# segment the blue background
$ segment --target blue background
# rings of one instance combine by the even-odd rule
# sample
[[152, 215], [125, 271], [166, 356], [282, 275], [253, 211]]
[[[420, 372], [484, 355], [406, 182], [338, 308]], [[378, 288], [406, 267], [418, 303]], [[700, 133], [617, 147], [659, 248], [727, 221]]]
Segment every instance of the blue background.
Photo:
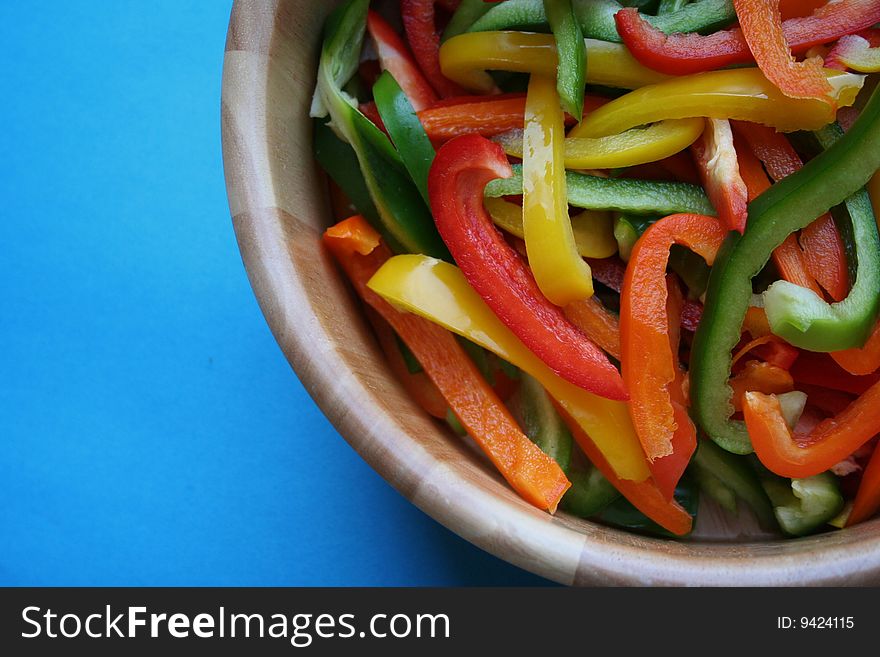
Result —
[[11, 585], [484, 585], [544, 583], [470, 546], [410, 505], [358, 458], [316, 408], [281, 355], [255, 302], [237, 251], [225, 198], [219, 130], [220, 71], [231, 0], [80, 1], [68, 2], [0, 2], [0, 43], [4, 44], [0, 114], [0, 299], [0, 583]]

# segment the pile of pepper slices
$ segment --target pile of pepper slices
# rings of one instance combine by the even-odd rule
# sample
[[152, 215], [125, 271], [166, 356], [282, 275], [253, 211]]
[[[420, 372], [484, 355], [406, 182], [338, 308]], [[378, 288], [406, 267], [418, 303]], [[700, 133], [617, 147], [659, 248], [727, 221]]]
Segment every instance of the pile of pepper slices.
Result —
[[327, 18], [312, 108], [317, 159], [328, 173], [338, 222], [322, 238], [361, 298], [392, 370], [423, 409], [474, 441], [518, 494], [540, 509], [558, 509], [644, 532], [684, 535], [691, 531], [700, 492], [734, 514], [748, 507], [763, 529], [795, 535], [862, 522], [880, 509], [880, 324], [880, 243], [875, 215], [880, 209], [880, 96], [873, 91], [880, 63], [880, 0], [403, 0], [394, 4], [349, 0]]

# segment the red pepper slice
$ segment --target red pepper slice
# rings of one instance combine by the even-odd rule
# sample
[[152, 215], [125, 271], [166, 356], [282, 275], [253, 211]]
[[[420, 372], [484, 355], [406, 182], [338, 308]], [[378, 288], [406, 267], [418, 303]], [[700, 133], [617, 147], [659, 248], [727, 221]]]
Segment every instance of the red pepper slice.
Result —
[[[622, 353], [621, 362], [623, 378], [630, 393], [630, 414], [658, 485], [662, 479], [661, 489], [669, 499], [696, 446], [696, 431], [686, 413], [676, 413], [672, 390], [679, 375], [677, 340], [671, 340], [668, 323], [666, 270], [671, 245], [680, 244], [699, 254], [711, 265], [728, 231], [717, 218], [690, 214], [676, 214], [667, 217], [650, 226], [635, 244], [628, 264], [621, 294], [620, 324]], [[674, 455], [674, 470], [670, 475], [668, 463], [659, 463], [660, 473], [653, 466]], [[680, 451], [675, 451], [675, 442], [679, 443]]]
[[880, 383], [875, 383], [843, 411], [834, 417], [823, 420], [806, 436], [796, 440], [786, 423], [777, 398], [757, 392], [746, 392], [744, 396], [743, 412], [749, 435], [756, 454], [763, 464], [773, 472], [783, 477], [804, 478], [824, 472], [851, 454], [880, 431]]
[[880, 449], [876, 445], [862, 476], [846, 526], [850, 526], [868, 519], [880, 510]]
[[597, 395], [616, 400], [626, 400], [628, 396], [620, 374], [601, 349], [576, 328], [565, 316], [562, 311], [543, 296], [523, 259], [503, 238], [483, 207], [483, 191], [486, 184], [495, 178], [511, 176], [512, 170], [501, 147], [477, 134], [454, 138], [441, 147], [430, 170], [428, 185], [431, 204], [438, 230], [467, 280], [511, 331], [555, 372], [570, 382]]
[[[858, 42], [858, 39], [851, 39], [847, 37], [842, 39], [827, 53], [824, 63], [824, 67], [845, 71], [849, 67], [843, 62], [848, 50], [853, 46], [853, 41]], [[875, 48], [880, 47], [880, 29], [869, 29], [855, 35], [866, 40], [871, 48]]]
[[706, 128], [691, 148], [697, 168], [708, 196], [719, 216], [730, 230], [735, 230], [741, 233], [745, 230], [747, 217], [748, 189], [740, 174], [730, 122], [723, 119], [706, 119]]
[[797, 98], [813, 98], [833, 103], [829, 96], [832, 89], [822, 70], [822, 59], [817, 57], [798, 62], [793, 57], [783, 31], [783, 24], [779, 9], [779, 0], [733, 0], [742, 33], [759, 67], [766, 77], [788, 97]]
[[[625, 8], [615, 14], [618, 32], [630, 51], [640, 63], [655, 70], [674, 75], [681, 75], [711, 70], [734, 64], [752, 62], [753, 58], [741, 29], [733, 28], [704, 36], [697, 34], [665, 34], [643, 19], [635, 8]], [[832, 41], [843, 36], [869, 28], [880, 20], [880, 4], [873, 0], [843, 0], [820, 7], [810, 16], [785, 20], [782, 26], [785, 39], [794, 54], [803, 53], [811, 47]]]
[[401, 0], [401, 14], [409, 45], [422, 71], [436, 92], [442, 97], [465, 95], [466, 91], [443, 75], [440, 68], [439, 57], [440, 36], [435, 23], [435, 0]]
[[862, 375], [854, 375], [844, 370], [827, 354], [802, 351], [800, 355], [791, 368], [792, 375], [798, 383], [810, 384], [857, 395], [864, 393], [870, 387], [880, 380], [880, 373], [874, 373]]
[[790, 18], [803, 17], [811, 14], [820, 7], [826, 4], [828, 0], [780, 0], [779, 9], [783, 19], [786, 20]]
[[437, 96], [431, 86], [422, 74], [405, 43], [389, 24], [375, 10], [369, 10], [367, 16], [367, 30], [375, 42], [381, 68], [390, 72], [410, 101], [414, 109], [418, 111], [430, 106], [437, 100]]
[[[802, 230], [800, 236], [800, 258], [794, 251], [794, 236], [789, 236], [779, 249], [785, 249], [781, 255], [792, 266], [805, 271], [808, 276], [819, 283], [836, 302], [845, 298], [849, 288], [849, 278], [844, 244], [831, 215], [826, 213]], [[778, 181], [803, 168], [803, 162], [786, 137], [769, 127], [749, 122], [733, 121], [733, 125], [738, 135], [744, 138], [752, 152], [763, 164], [772, 179]], [[793, 277], [801, 272], [786, 269], [784, 264], [776, 262], [786, 280], [819, 291], [812, 286]], [[789, 270], [793, 278], [786, 277]], [[793, 262], [796, 258], [803, 262]]]
[[391, 257], [391, 253], [363, 217], [356, 215], [328, 229], [322, 241], [333, 254], [353, 284], [359, 296], [385, 319], [412, 351], [460, 421], [509, 483], [525, 500], [538, 507], [553, 512], [570, 483], [555, 460], [548, 456], [523, 434], [506, 408], [452, 335], [441, 327], [415, 315], [397, 310], [367, 287], [366, 283], [386, 260]]

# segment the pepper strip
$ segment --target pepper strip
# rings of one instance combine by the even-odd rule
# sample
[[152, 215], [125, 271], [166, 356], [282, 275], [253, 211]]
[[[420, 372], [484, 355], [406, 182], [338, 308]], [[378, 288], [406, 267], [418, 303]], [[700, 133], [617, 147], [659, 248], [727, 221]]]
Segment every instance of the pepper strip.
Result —
[[414, 373], [410, 372], [400, 350], [395, 334], [386, 321], [368, 305], [367, 314], [391, 370], [401, 383], [403, 387], [413, 398], [420, 407], [432, 416], [438, 419], [445, 419], [448, 408], [446, 401], [437, 387], [423, 371]]
[[[774, 260], [786, 280], [810, 288], [819, 293], [807, 279], [813, 279], [819, 283], [836, 302], [846, 297], [849, 287], [849, 278], [844, 245], [831, 213], [825, 213], [801, 231], [799, 247], [794, 236], [789, 236], [774, 253]], [[734, 130], [747, 141], [750, 150], [761, 160], [772, 180], [778, 181], [803, 168], [803, 162], [786, 137], [768, 127], [753, 123], [734, 122]], [[783, 258], [790, 266], [783, 264]]]
[[880, 72], [880, 36], [880, 32], [872, 30], [869, 38], [864, 35], [849, 35], [842, 37], [828, 54], [825, 60], [825, 65], [829, 67], [843, 70], [847, 68], [861, 72], [869, 73]]
[[[565, 167], [569, 169], [607, 169], [627, 167], [663, 160], [685, 149], [697, 140], [704, 130], [704, 121], [699, 118], [663, 121], [643, 128], [636, 128], [614, 135], [597, 138], [578, 137], [578, 125], [570, 131], [564, 142], [564, 155]], [[501, 145], [509, 156], [522, 157], [523, 148], [521, 131], [513, 130], [497, 136], [494, 140]]]
[[670, 497], [696, 445], [696, 433], [691, 421], [678, 422], [670, 389], [677, 376], [678, 354], [672, 348], [667, 317], [667, 287], [665, 274], [669, 258], [669, 249], [674, 244], [680, 244], [699, 254], [711, 266], [727, 232], [722, 223], [713, 217], [690, 214], [669, 215], [649, 227], [634, 246], [626, 272], [621, 293], [620, 327], [622, 352], [621, 363], [624, 381], [630, 393], [630, 414], [653, 471], [658, 459], [673, 455], [673, 440], [677, 433], [678, 442], [688, 453], [675, 453], [679, 466], [670, 487], [665, 487]]
[[778, 399], [758, 392], [745, 392], [743, 413], [756, 455], [766, 467], [782, 477], [803, 478], [824, 472], [851, 454], [880, 431], [880, 382], [870, 388], [835, 417], [823, 420], [807, 436], [796, 441], [784, 419]]
[[718, 214], [728, 229], [743, 232], [746, 227], [748, 195], [747, 187], [740, 174], [736, 150], [733, 141], [733, 136], [729, 121], [721, 119], [706, 119], [706, 126], [701, 136], [692, 146], [691, 150], [704, 187]]
[[779, 0], [733, 0], [742, 33], [761, 71], [787, 96], [793, 98], [813, 98], [827, 102], [831, 88], [822, 71], [822, 59], [817, 57], [798, 62], [793, 57], [783, 31], [783, 24], [779, 9]]
[[880, 450], [875, 446], [871, 457], [864, 471], [854, 500], [852, 509], [846, 521], [846, 526], [851, 526], [868, 519], [880, 510]]
[[[860, 190], [845, 200], [851, 221], [858, 269], [848, 296], [839, 302], [829, 304], [813, 293], [786, 281], [777, 281], [763, 293], [765, 310], [773, 332], [795, 346], [812, 351], [834, 351], [863, 346], [869, 336], [880, 307], [880, 297], [876, 294], [880, 286], [880, 239], [868, 196], [864, 190]], [[835, 143], [842, 131], [836, 124], [816, 133], [821, 144], [826, 148]], [[873, 97], [878, 123], [875, 134], [862, 135], [880, 148], [880, 96]], [[880, 164], [880, 155], [873, 154], [874, 161]]]
[[[485, 70], [500, 70], [538, 74], [550, 77], [555, 76], [558, 62], [555, 43], [552, 35], [518, 32], [481, 32], [462, 34], [451, 38], [441, 46], [439, 55], [441, 68], [444, 74], [464, 87], [480, 93], [490, 93], [495, 83]], [[642, 66], [627, 51], [624, 45], [589, 39], [585, 39], [589, 62], [586, 73], [586, 82], [591, 84], [632, 89], [664, 80], [668, 77]]]
[[[750, 453], [752, 449], [745, 427], [741, 422], [732, 421], [731, 390], [727, 382], [730, 375], [731, 351], [740, 339], [740, 329], [752, 296], [751, 279], [763, 268], [771, 253], [788, 235], [850, 196], [864, 184], [880, 164], [880, 95], [875, 93], [849, 132], [797, 172], [778, 182], [751, 204], [749, 210], [749, 229], [741, 238], [732, 233], [727, 239], [712, 270], [706, 295], [706, 307], [692, 346], [690, 367], [692, 408], [695, 418], [712, 439], [727, 450], [739, 453]], [[865, 334], [855, 337], [864, 340]]]
[[571, 0], [542, 0], [555, 41], [558, 58], [556, 80], [557, 90], [563, 109], [579, 120], [582, 115], [585, 85], [586, 53], [583, 34], [575, 19]]
[[431, 86], [422, 74], [404, 42], [394, 30], [377, 12], [370, 10], [367, 14], [367, 29], [376, 45], [376, 49], [382, 69], [389, 72], [401, 87], [415, 110], [418, 111], [435, 104], [437, 96]]
[[[656, 214], [665, 215], [679, 212], [714, 215], [714, 209], [701, 187], [686, 183], [619, 178], [607, 178], [567, 171], [565, 175], [565, 186], [568, 203], [573, 206], [597, 210], [613, 210], [638, 214]], [[521, 165], [513, 165], [511, 177], [491, 181], [486, 187], [485, 196], [492, 197], [518, 195], [523, 192], [523, 169]]]
[[593, 295], [593, 286], [589, 267], [577, 251], [568, 214], [565, 172], [562, 151], [564, 128], [558, 93], [553, 79], [532, 74], [529, 84], [525, 113], [524, 154], [522, 167], [523, 187], [523, 229], [529, 263], [537, 285], [549, 301], [559, 306]]
[[[792, 232], [778, 248], [773, 251], [772, 258], [782, 278], [797, 285], [811, 289], [818, 295], [823, 294], [815, 279], [807, 270], [806, 258], [798, 243], [796, 235]], [[751, 202], [772, 186], [761, 163], [748, 145], [743, 145], [738, 138], [734, 141], [738, 145], [737, 152], [740, 172], [748, 190], [748, 201]]]
[[[742, 32], [739, 28], [716, 32], [707, 36], [696, 34], [665, 34], [656, 28], [634, 9], [628, 8], [616, 13], [615, 19], [620, 36], [636, 59], [652, 69], [674, 75], [681, 75], [711, 70], [734, 64], [749, 63], [753, 58]], [[793, 53], [801, 54], [811, 47], [833, 41], [843, 36], [869, 28], [880, 20], [880, 5], [874, 0], [842, 0], [817, 9], [811, 16], [783, 21], [783, 34]]]
[[509, 330], [467, 282], [461, 270], [447, 263], [418, 254], [393, 257], [369, 281], [368, 286], [396, 307], [404, 308], [461, 335], [487, 349], [537, 379], [547, 391], [592, 439], [619, 479], [642, 482], [649, 478], [648, 467], [625, 404], [596, 396], [568, 382], [557, 375]]
[[468, 281], [504, 323], [557, 374], [590, 392], [613, 399], [627, 399], [627, 394], [620, 375], [604, 353], [565, 318], [560, 308], [544, 297], [524, 261], [494, 227], [483, 206], [483, 188], [491, 179], [511, 175], [511, 168], [499, 146], [479, 136], [471, 135], [457, 138], [444, 145], [438, 152], [429, 176], [429, 193], [437, 227]]
[[671, 533], [680, 536], [686, 535], [692, 530], [693, 520], [689, 513], [676, 501], [668, 498], [653, 480], [632, 481], [619, 476], [596, 443], [594, 435], [584, 430], [560, 403], [560, 415], [569, 427], [573, 437], [589, 460], [618, 491], [643, 514]]
[[600, 346], [607, 354], [620, 361], [621, 353], [619, 322], [618, 315], [608, 309], [594, 296], [587, 299], [569, 304], [563, 310], [566, 317], [586, 335]]
[[325, 231], [323, 240], [353, 283], [358, 294], [387, 321], [411, 350], [451, 407], [455, 415], [513, 488], [528, 502], [552, 513], [570, 484], [558, 464], [530, 441], [518, 427], [506, 408], [452, 335], [440, 327], [421, 318], [396, 310], [367, 286], [367, 281], [392, 255], [363, 218], [357, 215]]
[[[400, 7], [401, 15], [408, 42], [419, 65], [434, 90], [442, 97], [463, 95], [464, 91], [456, 84], [443, 75], [439, 60], [440, 36], [435, 27], [435, 0], [401, 0]], [[493, 83], [487, 91], [495, 89]]]
[[324, 117], [328, 112], [332, 120], [330, 125], [338, 135], [348, 141], [357, 156], [366, 185], [380, 220], [377, 225], [392, 250], [427, 253], [441, 257], [450, 257], [437, 232], [429, 210], [409, 176], [399, 155], [386, 135], [382, 132], [353, 105], [355, 101], [340, 88], [356, 71], [364, 33], [369, 2], [365, 0], [352, 0], [341, 6], [328, 17], [318, 70], [316, 90], [311, 112], [312, 116]]
[[[821, 128], [834, 120], [836, 111], [827, 103], [812, 99], [794, 99], [786, 97], [758, 69], [734, 69], [687, 75], [637, 89], [606, 104], [587, 115], [582, 122], [579, 131], [580, 136], [599, 137], [619, 133], [637, 126], [667, 119], [679, 119], [697, 116], [719, 119], [740, 119], [771, 126], [781, 131], [812, 130]], [[853, 103], [864, 81], [864, 76], [825, 69], [825, 73], [834, 90], [833, 97], [839, 106], [848, 106]]]
[[[651, 24], [665, 33], [686, 32], [702, 32], [723, 27], [734, 21], [736, 17], [731, 0], [703, 0], [662, 15], [643, 17]], [[478, 32], [516, 29], [527, 29], [540, 32], [547, 24], [547, 17], [544, 11], [542, 0], [508, 0], [499, 4], [471, 26], [469, 31]], [[574, 12], [585, 36], [606, 41], [621, 42], [613, 16], [622, 9], [622, 5], [614, 0], [574, 0]]]
[[[590, 258], [607, 258], [617, 253], [617, 244], [613, 234], [613, 222], [610, 213], [590, 210], [585, 210], [570, 219], [576, 249], [580, 256]], [[495, 225], [506, 232], [522, 239], [525, 235], [523, 227], [523, 207], [499, 198], [484, 198], [484, 205]]]

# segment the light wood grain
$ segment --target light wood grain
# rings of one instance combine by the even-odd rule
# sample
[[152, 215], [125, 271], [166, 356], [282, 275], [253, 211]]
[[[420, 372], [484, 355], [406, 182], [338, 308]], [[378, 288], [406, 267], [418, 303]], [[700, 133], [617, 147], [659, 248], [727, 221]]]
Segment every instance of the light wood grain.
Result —
[[223, 150], [230, 209], [244, 264], [258, 300], [279, 345], [311, 395], [353, 448], [404, 496], [441, 523], [478, 546], [525, 569], [565, 584], [642, 585], [860, 585], [880, 583], [880, 520], [856, 528], [798, 540], [769, 540], [756, 535], [750, 523], [736, 523], [712, 509], [706, 509], [695, 536], [685, 542], [645, 538], [561, 514], [553, 517], [522, 502], [478, 454], [427, 417], [408, 397], [388, 370], [352, 294], [320, 246], [319, 235], [329, 220], [326, 192], [311, 155], [311, 122], [308, 115], [323, 19], [334, 4], [300, 0], [236, 0], [232, 13], [225, 55], [222, 107]]

